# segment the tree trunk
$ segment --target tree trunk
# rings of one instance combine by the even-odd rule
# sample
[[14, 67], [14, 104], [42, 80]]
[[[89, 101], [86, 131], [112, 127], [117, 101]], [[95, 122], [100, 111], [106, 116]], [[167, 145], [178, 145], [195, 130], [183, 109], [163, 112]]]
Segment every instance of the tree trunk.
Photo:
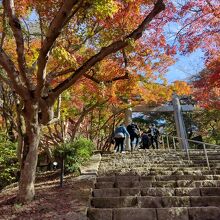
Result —
[[38, 108], [37, 104], [33, 104], [28, 106], [27, 111], [24, 112], [25, 126], [24, 142], [21, 169], [19, 184], [19, 189], [17, 197], [17, 200], [22, 203], [24, 203], [30, 201], [34, 198], [35, 192], [34, 186], [35, 180], [36, 169], [38, 156], [38, 147], [40, 139], [40, 133], [41, 127], [39, 123], [38, 122]]

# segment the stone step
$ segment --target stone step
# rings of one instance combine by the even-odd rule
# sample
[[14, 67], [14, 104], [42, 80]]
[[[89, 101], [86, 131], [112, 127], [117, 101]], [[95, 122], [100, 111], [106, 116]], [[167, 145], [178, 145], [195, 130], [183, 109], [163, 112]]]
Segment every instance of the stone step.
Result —
[[104, 175], [113, 176], [117, 174], [130, 174], [154, 176], [157, 175], [220, 175], [220, 171], [218, 170], [211, 170], [209, 171], [208, 169], [202, 170], [165, 170], [153, 169], [149, 169], [151, 170], [138, 170], [133, 171], [129, 170], [122, 172], [122, 170], [119, 170], [117, 173], [115, 170], [103, 172], [98, 171], [98, 175], [102, 176]]
[[[176, 164], [158, 163], [152, 163], [134, 164], [128, 164], [130, 163], [124, 164], [113, 165], [105, 166], [102, 167], [106, 167], [104, 168], [111, 166], [109, 167], [114, 167], [115, 169], [126, 168], [150, 168], [148, 167], [155, 168], [162, 168], [160, 167], [167, 168], [190, 168], [195, 167], [195, 168], [199, 167], [199, 168], [203, 167], [207, 167], [207, 163], [206, 162], [202, 164], [201, 163], [183, 164]], [[209, 166], [212, 167], [218, 166], [218, 164], [214, 163], [210, 163]]]
[[95, 208], [123, 208], [128, 207], [149, 208], [156, 208], [187, 207], [208, 207], [206, 206], [220, 207], [220, 196], [181, 196], [183, 197], [177, 196], [164, 196], [160, 197], [144, 196], [121, 196], [119, 197], [104, 197], [106, 198], [98, 197], [93, 197], [91, 200], [91, 206]]
[[[208, 167], [206, 166], [201, 167], [196, 166], [192, 167], [182, 166], [164, 166], [160, 165], [160, 166], [152, 164], [152, 165], [146, 167], [144, 166], [138, 167], [134, 165], [133, 167], [116, 167], [102, 167], [98, 170], [100, 171], [104, 171], [105, 170], [111, 172], [111, 171], [115, 171], [115, 173], [120, 173], [120, 169], [126, 168], [124, 170], [157, 170], [172, 170], [170, 171], [175, 170], [189, 171], [187, 170], [195, 171], [195, 170], [199, 171], [208, 170]], [[220, 171], [220, 168], [214, 168], [215, 171]]]
[[174, 171], [164, 170], [166, 171], [162, 170], [150, 170], [149, 174], [147, 175], [219, 175], [220, 173], [220, 171], [216, 170], [210, 170], [210, 171], [206, 169], [207, 170], [178, 170]]
[[180, 188], [174, 188], [166, 187], [168, 188], [160, 187], [150, 187], [146, 188], [111, 188], [97, 189], [93, 189], [93, 191], [92, 195], [95, 197], [109, 197], [130, 196], [178, 196], [220, 196], [220, 187], [212, 187], [194, 188], [190, 187]]
[[[142, 162], [152, 162], [163, 161], [169, 163], [174, 163], [183, 162], [187, 163], [188, 161], [188, 157], [184, 156], [185, 157], [174, 156], [176, 157], [171, 157], [153, 156], [152, 157], [146, 156], [142, 156], [144, 157], [134, 158], [128, 158], [124, 157], [120, 158], [110, 158], [107, 160], [102, 160], [101, 163], [104, 164], [109, 163], [113, 163], [117, 161], [138, 162], [137, 163], [141, 161]], [[205, 155], [201, 156], [194, 156], [190, 155], [190, 160], [193, 161], [200, 161], [205, 162], [206, 160], [206, 159]], [[220, 156], [208, 155], [209, 162], [210, 161], [212, 161], [218, 163], [220, 158]]]
[[[141, 161], [136, 162], [124, 161], [120, 161], [117, 163], [103, 163], [99, 166], [102, 167], [112, 167], [116, 168], [125, 167], [139, 167], [146, 166], [144, 167], [155, 166], [161, 166], [161, 164], [168, 167], [173, 167], [171, 166], [179, 167], [183, 166], [190, 167], [194, 167], [207, 166], [207, 162], [206, 161], [196, 160], [192, 161], [192, 159], [190, 162], [186, 161], [177, 161], [179, 162], [171, 161], [167, 162], [157, 161]], [[210, 160], [209, 163], [210, 166], [219, 166], [220, 162], [220, 160], [218, 160], [218, 162]]]
[[132, 181], [128, 181], [102, 182], [96, 182], [95, 184], [95, 188], [99, 189], [104, 188], [137, 188], [156, 187], [220, 187], [220, 180], [187, 180], [167, 181], [134, 181], [130, 180]]
[[106, 182], [125, 181], [163, 181], [189, 180], [220, 180], [220, 175], [161, 175], [153, 176], [155, 175], [149, 176], [130, 175], [119, 175], [115, 176], [101, 176], [96, 178], [96, 181], [99, 182]]
[[[172, 153], [173, 154], [166, 153], [162, 153], [156, 152], [158, 153], [153, 153], [135, 154], [118, 154], [112, 155], [109, 157], [102, 157], [102, 161], [108, 161], [116, 158], [119, 159], [132, 159], [132, 160], [144, 158], [163, 158], [167, 158], [172, 160], [176, 160], [176, 158], [185, 158], [187, 161], [187, 156], [186, 154], [182, 154]], [[203, 152], [198, 152], [200, 153], [194, 152], [189, 151], [189, 154], [190, 158], [200, 158], [204, 159], [205, 157], [205, 153]], [[220, 156], [220, 152], [207, 152], [208, 157], [213, 158], [219, 158]]]
[[89, 208], [87, 211], [87, 216], [88, 216], [90, 220], [219, 220], [220, 218], [220, 209], [215, 207], [187, 207], [189, 208], [184, 207], [180, 208], [176, 208], [156, 208], [158, 209], [150, 208], [125, 208], [109, 209], [105, 209]]

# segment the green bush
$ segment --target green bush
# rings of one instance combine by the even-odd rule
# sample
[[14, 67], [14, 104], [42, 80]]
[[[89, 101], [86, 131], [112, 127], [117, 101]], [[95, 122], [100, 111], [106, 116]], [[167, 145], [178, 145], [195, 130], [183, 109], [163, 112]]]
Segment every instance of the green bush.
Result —
[[75, 140], [67, 143], [65, 143], [56, 148], [55, 147], [54, 154], [55, 158], [56, 158], [60, 160], [63, 158], [65, 159], [65, 169], [70, 172], [73, 172], [78, 170], [80, 165], [82, 164], [89, 159], [92, 154], [92, 152], [94, 148], [94, 143], [90, 140], [83, 137], [80, 137]]
[[16, 153], [16, 143], [13, 143], [8, 140], [6, 136], [6, 135], [1, 133], [0, 136], [0, 189], [1, 189], [7, 185], [15, 181], [18, 170], [18, 165]]

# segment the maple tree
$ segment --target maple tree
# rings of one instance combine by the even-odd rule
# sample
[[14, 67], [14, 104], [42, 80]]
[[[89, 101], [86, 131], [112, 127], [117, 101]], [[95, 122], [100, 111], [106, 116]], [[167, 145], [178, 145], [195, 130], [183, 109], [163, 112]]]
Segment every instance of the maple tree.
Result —
[[[34, 185], [39, 142], [44, 125], [48, 125], [59, 119], [59, 114], [56, 114], [56, 109], [57, 100], [63, 92], [74, 86], [71, 93], [72, 99], [79, 104], [78, 95], [82, 96], [81, 102], [85, 108], [85, 103], [89, 104], [89, 108], [96, 103], [101, 103], [106, 100], [111, 103], [123, 106], [123, 102], [140, 93], [145, 100], [156, 102], [160, 102], [167, 97], [166, 93], [167, 87], [156, 84], [155, 72], [159, 73], [158, 77], [165, 81], [163, 74], [168, 66], [173, 63], [172, 55], [176, 53], [175, 48], [167, 44], [163, 28], [169, 21], [186, 17], [185, 13], [195, 6], [191, 4], [190, 8], [180, 8], [181, 13], [177, 12], [178, 7], [171, 1], [167, 0], [57, 0], [38, 0], [34, 1], [28, 0], [4, 0], [0, 3], [1, 17], [0, 28], [1, 32], [0, 51], [0, 65], [3, 70], [0, 74], [0, 79], [11, 88], [17, 97], [20, 112], [16, 112], [24, 119], [24, 130], [21, 134], [22, 141], [20, 146], [21, 158], [21, 174], [19, 184], [18, 201], [23, 202], [32, 200], [35, 193]], [[89, 91], [96, 96], [87, 96], [86, 101], [82, 95], [88, 85]], [[95, 98], [96, 102], [89, 103], [89, 98]], [[181, 88], [178, 82], [174, 88]], [[178, 37], [179, 41], [183, 43], [183, 38]], [[168, 89], [170, 95], [173, 89]], [[197, 1], [199, 5], [202, 1]], [[146, 94], [150, 91], [151, 95]]]
[[204, 52], [204, 57], [206, 68], [198, 74], [193, 77], [193, 81], [192, 87], [195, 87], [194, 94], [200, 105], [204, 107], [209, 108], [219, 109], [219, 59], [220, 37], [219, 33], [220, 15], [220, 6], [219, 1], [213, 0], [194, 0], [190, 1], [184, 1], [176, 2], [178, 12], [173, 20], [173, 22], [177, 25], [177, 29], [175, 32], [175, 36], [173, 44], [178, 50], [184, 54], [190, 53], [194, 51], [199, 48]]
[[220, 110], [220, 61], [219, 59], [210, 63], [207, 67], [207, 68], [202, 71], [197, 75], [193, 77], [192, 82], [193, 90], [193, 94], [198, 102], [199, 105], [206, 108], [207, 109], [215, 109]]
[[219, 32], [220, 6], [219, 1], [215, 0], [193, 0], [189, 1], [176, 1], [178, 13], [175, 16], [173, 22], [177, 22], [177, 31], [175, 34], [175, 40], [179, 42], [178, 46], [180, 51], [184, 53], [188, 53], [193, 51], [198, 48], [203, 49], [206, 53], [206, 57], [208, 60], [215, 59], [219, 52]]
[[[48, 6], [49, 1], [15, 1], [2, 0], [2, 14], [1, 31], [0, 64], [4, 70], [4, 74], [0, 75], [1, 79], [12, 88], [19, 98], [25, 125], [25, 130], [23, 136], [21, 171], [18, 196], [17, 197], [20, 202], [28, 201], [32, 199], [35, 193], [34, 188], [34, 184], [37, 161], [38, 147], [40, 139], [41, 125], [49, 124], [54, 118], [54, 113], [53, 108], [56, 101], [60, 94], [77, 82], [79, 78], [86, 74], [90, 69], [107, 56], [120, 50], [129, 45], [132, 41], [140, 38], [149, 24], [159, 13], [166, 8], [162, 0], [157, 0], [153, 6], [151, 1], [139, 1], [138, 4], [131, 1], [114, 1], [110, 0], [106, 1], [56, 1], [51, 2], [51, 7]], [[30, 45], [36, 40], [32, 39], [31, 33], [24, 33], [26, 21], [22, 20], [22, 16], [35, 8], [39, 17], [40, 39], [37, 37], [38, 45], [33, 50]], [[119, 21], [124, 18], [120, 16], [121, 10], [128, 14], [132, 12], [133, 8], [136, 8], [137, 15], [137, 22], [130, 26], [124, 25], [123, 32], [118, 31], [117, 25], [113, 26], [104, 20], [108, 17], [108, 21], [118, 25], [121, 22], [114, 22], [115, 17]], [[62, 54], [56, 58], [61, 62], [55, 67], [52, 58], [58, 55]], [[56, 77], [66, 75], [66, 79], [56, 81]], [[9, 50], [6, 44], [7, 40], [11, 40], [11, 49]], [[146, 9], [145, 13], [140, 10], [140, 5], [145, 5]], [[65, 45], [70, 47], [66, 50]], [[10, 26], [10, 35], [8, 32]], [[12, 48], [16, 47], [16, 51]], [[90, 41], [88, 45], [87, 40]]]

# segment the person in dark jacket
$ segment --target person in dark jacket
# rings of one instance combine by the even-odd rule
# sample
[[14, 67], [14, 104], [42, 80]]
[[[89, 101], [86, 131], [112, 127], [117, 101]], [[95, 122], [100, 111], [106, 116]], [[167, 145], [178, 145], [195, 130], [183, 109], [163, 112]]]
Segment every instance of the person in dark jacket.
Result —
[[[138, 126], [134, 123], [132, 123], [127, 126], [127, 130], [130, 136], [131, 150], [131, 151], [135, 149], [133, 148], [136, 148], [139, 142], [140, 130]], [[135, 142], [135, 147], [134, 144], [134, 140]]]
[[121, 125], [116, 128], [114, 133], [115, 145], [115, 152], [120, 152], [124, 153], [125, 152], [124, 149], [124, 141], [126, 136], [129, 137], [129, 134], [126, 128], [122, 123]]
[[149, 149], [150, 145], [150, 137], [148, 135], [147, 131], [144, 131], [141, 136], [141, 140], [142, 148], [145, 149]]
[[151, 140], [151, 144], [154, 149], [158, 149], [158, 145], [159, 131], [156, 127], [155, 124], [152, 124], [149, 126], [149, 130], [147, 132], [149, 135]]

